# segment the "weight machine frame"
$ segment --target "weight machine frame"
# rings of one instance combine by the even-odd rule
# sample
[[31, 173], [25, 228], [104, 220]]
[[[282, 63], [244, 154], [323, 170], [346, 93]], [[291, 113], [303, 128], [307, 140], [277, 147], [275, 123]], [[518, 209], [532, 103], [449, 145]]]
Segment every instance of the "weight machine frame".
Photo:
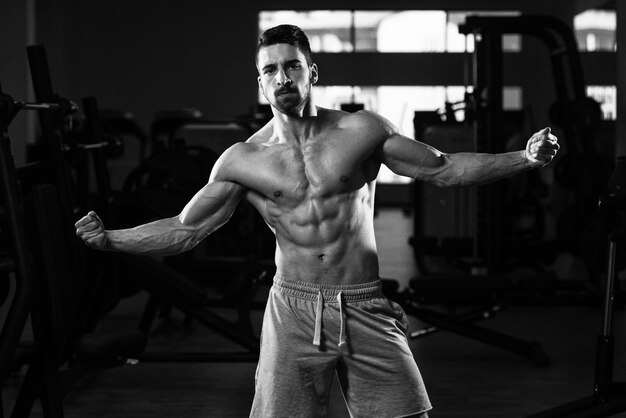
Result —
[[[573, 108], [567, 104], [583, 102], [586, 98], [583, 72], [577, 45], [571, 29], [563, 22], [555, 17], [539, 15], [525, 15], [512, 17], [495, 17], [469, 16], [459, 30], [463, 35], [474, 34], [475, 50], [472, 59], [472, 73], [474, 89], [466, 105], [466, 116], [471, 117], [473, 139], [476, 152], [495, 153], [503, 152], [503, 69], [502, 34], [513, 33], [538, 37], [549, 48], [552, 71], [558, 100], [567, 111]], [[486, 290], [495, 290], [505, 298], [517, 290], [533, 296], [533, 287], [539, 282], [538, 292], [549, 295], [551, 291], [549, 283], [555, 282], [554, 278], [542, 277], [537, 280], [531, 280], [511, 282], [504, 277], [502, 221], [502, 184], [498, 182], [478, 187], [476, 192], [475, 231], [473, 238], [473, 255], [478, 265], [476, 271], [480, 273], [464, 280]], [[537, 343], [524, 341], [474, 325], [475, 320], [489, 318], [501, 309], [500, 305], [493, 306], [464, 315], [456, 316], [443, 314], [419, 307], [415, 300], [422, 292], [445, 287], [447, 293], [459, 282], [445, 273], [431, 277], [418, 277], [410, 282], [412, 294], [405, 303], [410, 313], [434, 325], [412, 334], [413, 338], [422, 337], [441, 328], [530, 358], [537, 364], [548, 365], [548, 360]], [[577, 155], [592, 151], [589, 139], [591, 128], [588, 120], [575, 118], [574, 123], [564, 125], [570, 151]], [[588, 166], [583, 163], [578, 181], [583, 191], [577, 197], [578, 201], [588, 201], [588, 192], [584, 185]], [[411, 242], [416, 247], [417, 238], [423, 236], [419, 222], [415, 222], [415, 235]], [[415, 200], [415, 215], [421, 214], [420, 202]], [[415, 253], [419, 263], [419, 256], [417, 247]], [[448, 283], [444, 287], [437, 281]], [[464, 288], [471, 286], [468, 282]]]
[[[464, 24], [459, 27], [459, 31], [465, 35], [473, 34], [475, 41], [475, 52], [472, 60], [474, 89], [471, 95], [470, 109], [473, 120], [472, 126], [476, 152], [498, 153], [504, 151], [503, 138], [503, 68], [502, 35], [507, 34], [531, 35], [540, 39], [548, 49], [558, 103], [572, 103], [584, 101], [586, 97], [583, 71], [576, 41], [570, 28], [561, 20], [552, 16], [534, 15], [525, 15], [513, 17], [493, 17], [469, 16]], [[477, 220], [476, 252], [489, 274], [501, 274], [503, 270], [503, 238], [499, 231], [499, 225], [502, 220], [501, 184], [497, 182], [479, 188], [477, 200], [479, 214]], [[569, 152], [590, 154], [591, 150], [589, 139], [591, 135], [588, 121], [579, 120], [575, 123], [564, 126]], [[582, 164], [581, 170], [588, 165]]]
[[[626, 226], [618, 225], [607, 235], [608, 250], [602, 309], [601, 333], [597, 337], [596, 346], [595, 371], [593, 393], [589, 396], [529, 416], [526, 418], [581, 418], [606, 417], [626, 411], [626, 382], [613, 381], [613, 370], [615, 337], [613, 331], [613, 315], [616, 296], [624, 297], [624, 291], [615, 290], [617, 286], [616, 279], [617, 275], [616, 266], [618, 245], [626, 242]], [[609, 213], [621, 212], [626, 213], [626, 195], [601, 195], [598, 201], [599, 208], [607, 218]]]

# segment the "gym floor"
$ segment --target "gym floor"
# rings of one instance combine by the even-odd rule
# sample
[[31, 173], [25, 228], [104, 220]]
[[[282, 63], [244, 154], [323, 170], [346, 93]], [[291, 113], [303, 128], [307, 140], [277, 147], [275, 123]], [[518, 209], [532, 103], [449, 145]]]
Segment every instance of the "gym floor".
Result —
[[[550, 358], [550, 367], [539, 367], [524, 357], [445, 331], [409, 341], [421, 370], [435, 409], [429, 415], [434, 418], [461, 417], [524, 417], [592, 394], [595, 366], [595, 346], [601, 323], [601, 307], [593, 305], [563, 305], [559, 306], [511, 306], [480, 324], [485, 327], [507, 333], [518, 338], [537, 341]], [[140, 361], [137, 365], [126, 365], [94, 372], [80, 379], [64, 401], [66, 418], [105, 417], [115, 418], [168, 417], [246, 417], [252, 400], [255, 366], [254, 362], [220, 363], [189, 363]], [[156, 324], [149, 339], [147, 353], [195, 352], [237, 350], [237, 346], [214, 334], [198, 323], [186, 323], [182, 315], [175, 311]], [[415, 275], [415, 267], [407, 241], [411, 220], [400, 211], [382, 211], [377, 217], [382, 277], [397, 277], [402, 285]], [[148, 294], [141, 292], [121, 301], [99, 324], [101, 331], [136, 328]], [[614, 315], [614, 329], [616, 336], [614, 381], [626, 381], [626, 314], [623, 308], [617, 308]], [[9, 414], [24, 373], [22, 369], [4, 384], [3, 395], [5, 414]], [[349, 418], [336, 383], [332, 391], [330, 418]], [[261, 310], [253, 312], [253, 325], [259, 328], [262, 314]], [[411, 316], [411, 332], [425, 325]], [[31, 417], [44, 416], [37, 402]], [[233, 314], [225, 309], [224, 316]], [[626, 417], [626, 412], [615, 416]]]

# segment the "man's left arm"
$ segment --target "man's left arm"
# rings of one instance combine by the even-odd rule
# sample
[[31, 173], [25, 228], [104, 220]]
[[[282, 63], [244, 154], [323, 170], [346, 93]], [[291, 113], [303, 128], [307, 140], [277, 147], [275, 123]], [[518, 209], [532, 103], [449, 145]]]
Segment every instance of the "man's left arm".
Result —
[[497, 154], [465, 152], [447, 154], [428, 145], [396, 133], [392, 134], [380, 145], [378, 154], [381, 161], [397, 174], [433, 183], [437, 185], [446, 187], [485, 184], [519, 173], [546, 165], [553, 159], [559, 149], [559, 145], [555, 136], [551, 134], [550, 128], [544, 128], [531, 136], [524, 150]]

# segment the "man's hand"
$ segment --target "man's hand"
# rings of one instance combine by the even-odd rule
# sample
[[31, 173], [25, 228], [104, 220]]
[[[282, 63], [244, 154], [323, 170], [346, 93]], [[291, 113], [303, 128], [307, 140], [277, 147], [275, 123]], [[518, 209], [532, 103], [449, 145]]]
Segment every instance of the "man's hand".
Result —
[[104, 249], [107, 243], [104, 226], [102, 221], [94, 211], [90, 211], [87, 215], [80, 219], [75, 225], [76, 233], [89, 247], [100, 250]]
[[528, 140], [525, 151], [525, 156], [535, 167], [541, 167], [549, 163], [554, 157], [560, 147], [557, 141], [557, 137], [551, 134], [551, 128], [547, 127], [532, 135], [532, 137]]

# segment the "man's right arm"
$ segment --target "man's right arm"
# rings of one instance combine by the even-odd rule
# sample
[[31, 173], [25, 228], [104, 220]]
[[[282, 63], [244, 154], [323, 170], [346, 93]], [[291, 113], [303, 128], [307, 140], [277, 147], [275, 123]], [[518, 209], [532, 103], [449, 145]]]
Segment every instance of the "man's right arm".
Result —
[[244, 194], [246, 190], [242, 185], [229, 180], [226, 171], [234, 165], [231, 159], [230, 164], [224, 164], [224, 160], [233, 155], [227, 151], [216, 163], [208, 183], [192, 198], [179, 215], [169, 218], [161, 219], [132, 228], [115, 230], [105, 230], [104, 225], [95, 212], [90, 212], [75, 224], [77, 235], [89, 246], [96, 249], [118, 251], [138, 254], [161, 255], [174, 255], [192, 249], [203, 239], [228, 221]]

